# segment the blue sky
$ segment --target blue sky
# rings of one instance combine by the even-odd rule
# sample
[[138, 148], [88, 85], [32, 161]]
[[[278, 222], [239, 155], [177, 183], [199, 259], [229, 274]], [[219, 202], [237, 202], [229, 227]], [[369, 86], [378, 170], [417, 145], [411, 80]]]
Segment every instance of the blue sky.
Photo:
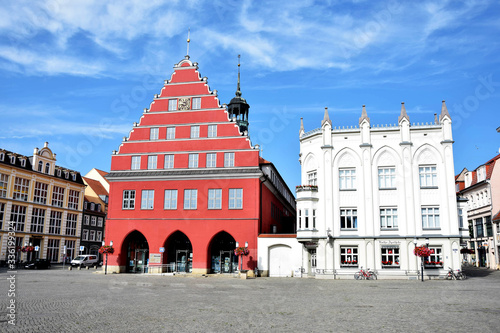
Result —
[[25, 1], [2, 2], [0, 10], [0, 105], [2, 124], [0, 147], [26, 155], [32, 155], [33, 147], [42, 147], [45, 140], [57, 155], [59, 165], [86, 173], [93, 167], [109, 171], [111, 151], [116, 149], [160, 89], [164, 79], [169, 79], [175, 64], [186, 55], [187, 30], [191, 30], [190, 56], [192, 61], [198, 62], [201, 75], [207, 76], [210, 87], [218, 91], [221, 103], [228, 103], [236, 91], [237, 55], [241, 54], [241, 89], [250, 106], [250, 134], [252, 143], [263, 146], [263, 157], [274, 162], [291, 189], [300, 183], [300, 166], [298, 162], [300, 117], [303, 117], [306, 131], [319, 127], [327, 106], [334, 126], [356, 126], [364, 103], [373, 125], [396, 124], [401, 102], [405, 103], [411, 122], [431, 122], [445, 99], [453, 121], [455, 165], [456, 174], [464, 168], [474, 169], [496, 155], [500, 146], [500, 117], [497, 109], [500, 104], [500, 19], [500, 5], [494, 1], [312, 1], [134, 1], [50, 0], [37, 2]]

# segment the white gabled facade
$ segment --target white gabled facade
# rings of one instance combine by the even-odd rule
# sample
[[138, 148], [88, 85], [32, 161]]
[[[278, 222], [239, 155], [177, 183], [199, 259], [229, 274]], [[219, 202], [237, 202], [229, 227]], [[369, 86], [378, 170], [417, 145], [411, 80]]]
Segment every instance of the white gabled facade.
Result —
[[303, 244], [303, 271], [318, 278], [351, 278], [360, 267], [375, 269], [378, 273], [379, 278], [415, 277], [420, 267], [420, 259], [413, 254], [415, 238], [418, 245], [426, 244], [427, 240], [433, 254], [428, 260], [424, 274], [429, 277], [443, 276], [449, 267], [460, 269], [460, 239], [468, 234], [459, 228], [454, 178], [453, 145], [451, 119], [443, 101], [441, 115], [429, 124], [411, 124], [403, 103], [397, 126], [371, 126], [364, 105], [358, 126], [349, 128], [332, 127], [327, 108], [320, 128], [305, 133], [301, 122], [300, 139], [301, 186], [297, 186], [297, 240]]

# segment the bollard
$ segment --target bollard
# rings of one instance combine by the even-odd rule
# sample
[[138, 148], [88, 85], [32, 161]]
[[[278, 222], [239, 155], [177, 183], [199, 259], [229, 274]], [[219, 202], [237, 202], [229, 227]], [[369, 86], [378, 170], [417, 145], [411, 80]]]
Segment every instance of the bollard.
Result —
[[72, 267], [70, 266], [69, 265], [68, 270], [72, 270]]

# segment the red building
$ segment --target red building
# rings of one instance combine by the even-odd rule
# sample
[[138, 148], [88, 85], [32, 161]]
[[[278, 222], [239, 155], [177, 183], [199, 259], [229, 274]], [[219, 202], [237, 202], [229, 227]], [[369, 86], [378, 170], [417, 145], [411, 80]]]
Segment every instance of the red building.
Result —
[[[111, 170], [107, 177], [110, 183], [110, 198], [106, 228], [106, 246], [112, 241], [116, 252], [108, 257], [108, 270], [113, 272], [161, 272], [229, 273], [240, 269], [254, 269], [257, 263], [257, 238], [259, 234], [274, 233], [295, 233], [295, 199], [273, 165], [259, 156], [259, 147], [251, 144], [248, 134], [248, 118], [249, 106], [241, 96], [238, 72], [238, 86], [236, 95], [227, 106], [221, 106], [215, 90], [211, 91], [207, 83], [207, 78], [200, 75], [197, 64], [186, 58], [176, 64], [170, 80], [166, 80], [160, 94], [156, 95], [149, 109], [145, 109], [139, 123], [135, 123], [129, 135], [112, 155]], [[247, 245], [249, 253], [240, 264], [234, 253], [235, 247]]]

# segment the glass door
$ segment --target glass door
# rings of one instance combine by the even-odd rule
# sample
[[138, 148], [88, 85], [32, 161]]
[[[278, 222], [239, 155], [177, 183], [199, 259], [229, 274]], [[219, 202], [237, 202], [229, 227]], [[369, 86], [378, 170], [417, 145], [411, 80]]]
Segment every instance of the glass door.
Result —
[[230, 273], [233, 271], [232, 258], [232, 251], [220, 251], [220, 272], [223, 273]]
[[189, 250], [177, 250], [176, 253], [176, 272], [181, 272], [190, 273], [192, 270], [192, 266], [191, 255], [192, 255]]

